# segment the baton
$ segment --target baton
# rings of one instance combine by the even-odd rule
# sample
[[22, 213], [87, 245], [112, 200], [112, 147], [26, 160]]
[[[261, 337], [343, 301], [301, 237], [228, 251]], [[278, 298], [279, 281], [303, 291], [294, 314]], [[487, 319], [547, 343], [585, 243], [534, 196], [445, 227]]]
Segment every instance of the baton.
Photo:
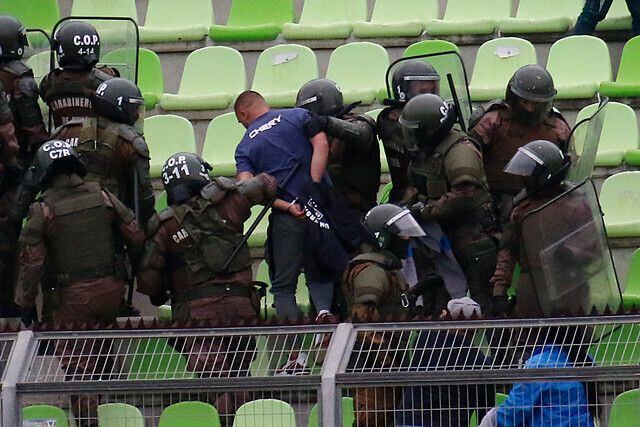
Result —
[[[139, 213], [140, 209], [139, 204], [139, 193], [138, 189], [139, 183], [139, 179], [136, 166], [133, 170], [133, 184], [134, 206], [134, 211], [135, 219], [139, 224]], [[126, 298], [127, 305], [131, 305], [132, 303], [134, 288], [134, 276], [132, 273], [132, 277], [129, 280], [127, 294], [127, 300]], [[133, 273], [133, 267], [132, 270]]]
[[[222, 270], [226, 271], [232, 261], [255, 230], [267, 212], [272, 206], [275, 200], [275, 197], [266, 205], [262, 209], [255, 220], [244, 235], [242, 239], [236, 246], [227, 259], [223, 265]], [[288, 183], [290, 179], [297, 170], [300, 165], [298, 161], [288, 174], [278, 186], [281, 188]]]

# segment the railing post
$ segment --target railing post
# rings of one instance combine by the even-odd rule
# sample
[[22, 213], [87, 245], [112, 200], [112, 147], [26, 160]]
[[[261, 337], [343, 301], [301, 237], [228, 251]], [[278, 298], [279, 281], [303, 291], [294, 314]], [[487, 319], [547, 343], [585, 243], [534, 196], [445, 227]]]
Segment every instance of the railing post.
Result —
[[20, 374], [23, 370], [24, 364], [28, 362], [27, 355], [34, 335], [32, 331], [27, 330], [19, 332], [6, 367], [6, 374], [3, 380], [1, 397], [2, 405], [1, 425], [7, 427], [20, 426], [20, 411], [16, 388], [16, 384]]
[[334, 427], [342, 425], [341, 420], [342, 414], [340, 409], [341, 405], [336, 408], [339, 397], [336, 392], [335, 377], [348, 345], [349, 340], [353, 327], [351, 323], [341, 323], [337, 327], [331, 338], [322, 369], [321, 378], [320, 420], [323, 427]]

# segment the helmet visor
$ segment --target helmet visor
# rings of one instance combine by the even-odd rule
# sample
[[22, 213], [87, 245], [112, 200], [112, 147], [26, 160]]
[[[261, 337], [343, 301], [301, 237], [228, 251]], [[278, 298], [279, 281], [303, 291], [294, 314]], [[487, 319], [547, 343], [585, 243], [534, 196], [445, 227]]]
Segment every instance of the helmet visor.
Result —
[[387, 221], [386, 226], [390, 233], [402, 237], [417, 237], [426, 235], [424, 231], [411, 214], [409, 210], [405, 209]]
[[124, 102], [126, 102], [123, 108], [126, 112], [133, 122], [134, 129], [140, 133], [143, 133], [143, 128], [145, 116], [145, 107], [144, 100], [140, 98], [130, 98]]
[[532, 176], [536, 168], [544, 167], [544, 162], [534, 153], [521, 146], [517, 152], [509, 162], [504, 169], [504, 172], [514, 175], [523, 176], [523, 177]]

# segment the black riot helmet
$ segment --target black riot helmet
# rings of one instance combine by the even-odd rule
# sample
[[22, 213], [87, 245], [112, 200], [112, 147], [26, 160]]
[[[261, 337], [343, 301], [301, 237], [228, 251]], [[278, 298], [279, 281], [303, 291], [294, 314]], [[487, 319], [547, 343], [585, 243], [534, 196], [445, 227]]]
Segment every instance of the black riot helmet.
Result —
[[408, 238], [415, 237], [424, 236], [425, 234], [422, 228], [413, 217], [408, 209], [391, 204], [382, 204], [371, 209], [366, 215], [364, 219], [364, 224], [367, 229], [375, 235], [380, 248], [390, 250], [400, 258], [406, 257], [408, 245]]
[[[400, 65], [394, 72], [392, 78], [392, 87], [394, 99], [400, 102], [407, 102], [417, 95], [424, 93], [439, 93], [439, 86], [440, 76], [436, 71], [434, 67], [428, 63], [418, 60], [407, 60], [404, 64]], [[435, 90], [427, 92], [420, 90], [416, 90], [415, 86], [420, 82], [426, 82], [435, 82]]]
[[450, 106], [442, 98], [437, 95], [431, 94], [421, 94], [411, 99], [405, 106], [400, 117], [399, 121], [402, 127], [405, 138], [414, 149], [429, 150], [433, 150], [450, 132], [456, 120], [456, 115], [454, 109]]
[[61, 26], [56, 32], [53, 37], [53, 48], [56, 53], [59, 66], [64, 69], [81, 70], [89, 70], [99, 61], [100, 53], [100, 38], [96, 29], [88, 23], [80, 21], [69, 21]]
[[518, 149], [516, 153], [505, 167], [504, 172], [522, 177], [528, 194], [535, 195], [542, 191], [551, 189], [561, 184], [567, 176], [571, 162], [570, 158], [561, 151], [559, 147], [547, 140], [535, 140]]
[[34, 160], [34, 174], [38, 183], [42, 188], [46, 188], [53, 178], [59, 174], [68, 174], [75, 173], [81, 176], [86, 176], [86, 169], [78, 154], [70, 144], [64, 141], [58, 140], [51, 140], [41, 145], [37, 151]]
[[24, 49], [28, 44], [25, 28], [19, 21], [12, 17], [7, 15], [0, 15], [0, 59], [20, 59], [23, 55]]
[[181, 203], [197, 195], [202, 188], [210, 181], [209, 173], [212, 169], [211, 165], [194, 153], [186, 152], [181, 152], [173, 155], [166, 160], [162, 170], [162, 179], [165, 190], [167, 194], [167, 200], [169, 204]]
[[95, 93], [92, 97], [92, 105], [93, 109], [97, 115], [103, 116], [117, 122], [132, 125], [138, 121], [144, 119], [144, 99], [139, 89], [135, 84], [124, 78], [113, 78], [104, 82], [97, 88]]
[[303, 108], [315, 115], [328, 116], [333, 116], [337, 114], [344, 108], [342, 92], [335, 82], [328, 79], [314, 79], [302, 86], [297, 95], [295, 107]]
[[[515, 119], [525, 124], [536, 125], [540, 124], [551, 110], [554, 98], [557, 92], [555, 88], [552, 76], [546, 69], [537, 65], [526, 65], [517, 70], [508, 83], [506, 93], [506, 100], [513, 111]], [[520, 100], [528, 101], [528, 108], [523, 106]]]

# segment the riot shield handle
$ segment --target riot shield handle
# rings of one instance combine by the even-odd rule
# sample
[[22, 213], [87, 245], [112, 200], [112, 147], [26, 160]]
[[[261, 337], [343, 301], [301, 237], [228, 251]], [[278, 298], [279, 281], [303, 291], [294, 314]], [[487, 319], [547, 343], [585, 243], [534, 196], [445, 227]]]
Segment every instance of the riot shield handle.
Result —
[[453, 99], [454, 107], [456, 112], [457, 120], [460, 125], [463, 132], [467, 132], [466, 126], [462, 113], [459, 100], [453, 79], [452, 73], [447, 73], [447, 80], [451, 93]]
[[[268, 211], [272, 206], [275, 200], [275, 198], [268, 202], [260, 212], [255, 220], [244, 235], [242, 239], [236, 246], [224, 263], [222, 268], [223, 272], [227, 270], [230, 264], [242, 247], [248, 240]], [[279, 187], [283, 187], [288, 182], [298, 169], [301, 164], [297, 163], [279, 185]]]

